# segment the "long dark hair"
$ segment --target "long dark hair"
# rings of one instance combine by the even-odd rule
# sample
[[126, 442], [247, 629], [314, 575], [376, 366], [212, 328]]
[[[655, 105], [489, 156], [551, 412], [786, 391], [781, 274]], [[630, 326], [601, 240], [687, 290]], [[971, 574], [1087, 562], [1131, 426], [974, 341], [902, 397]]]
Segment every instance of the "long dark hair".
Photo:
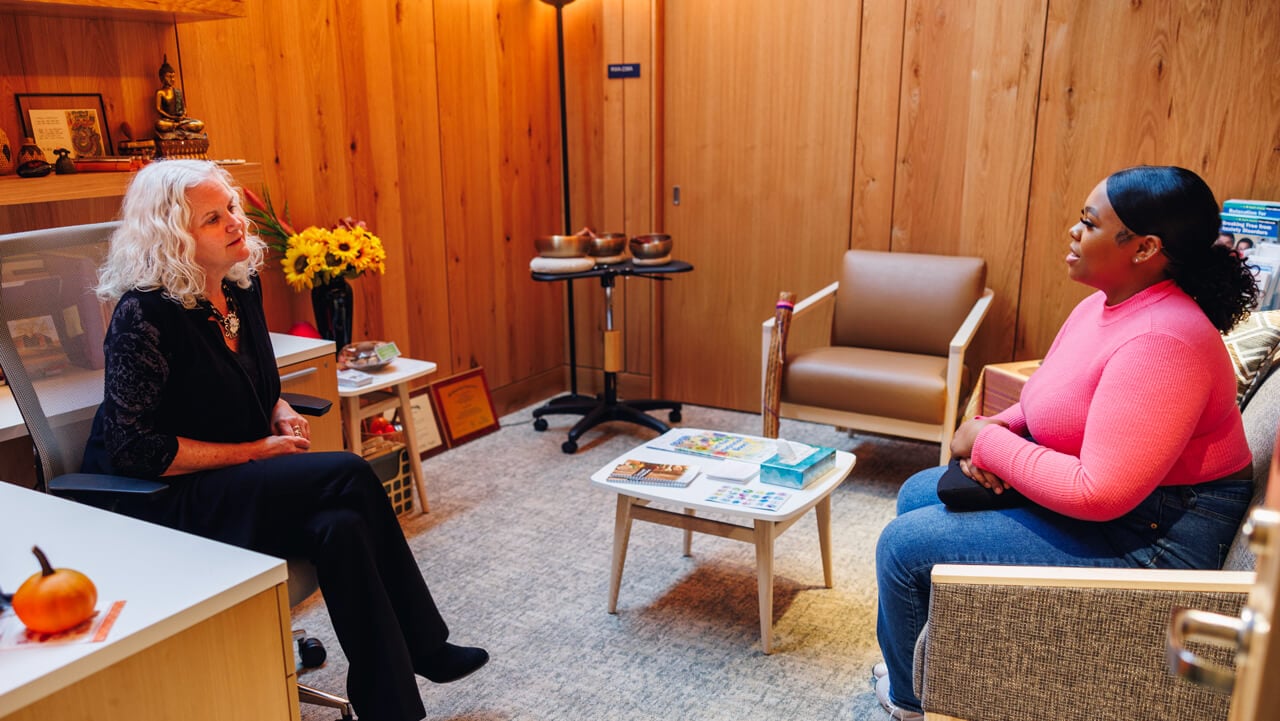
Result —
[[1140, 235], [1153, 235], [1161, 237], [1164, 255], [1168, 258], [1167, 273], [1184, 292], [1194, 299], [1215, 327], [1224, 334], [1249, 313], [1256, 300], [1257, 288], [1251, 271], [1231, 249], [1216, 243], [1220, 228], [1219, 206], [1211, 189], [1195, 172], [1175, 166], [1139, 166], [1115, 172], [1105, 181], [1108, 200], [1119, 218], [1128, 229]]

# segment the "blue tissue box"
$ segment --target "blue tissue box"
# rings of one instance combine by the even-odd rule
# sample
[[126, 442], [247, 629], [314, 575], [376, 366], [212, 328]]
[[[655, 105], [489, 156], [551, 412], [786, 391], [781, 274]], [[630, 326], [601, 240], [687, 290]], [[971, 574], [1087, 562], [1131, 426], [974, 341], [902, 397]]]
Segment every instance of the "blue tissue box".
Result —
[[760, 482], [795, 489], [803, 489], [824, 475], [834, 467], [836, 456], [834, 448], [817, 446], [813, 452], [796, 463], [790, 463], [781, 459], [776, 454], [762, 463], [760, 471]]

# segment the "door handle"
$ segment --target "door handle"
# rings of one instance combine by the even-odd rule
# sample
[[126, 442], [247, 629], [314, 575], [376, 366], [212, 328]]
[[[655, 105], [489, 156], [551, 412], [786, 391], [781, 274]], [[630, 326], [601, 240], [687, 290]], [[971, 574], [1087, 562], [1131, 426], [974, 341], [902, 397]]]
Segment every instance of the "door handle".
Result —
[[1231, 693], [1235, 682], [1235, 670], [1206, 660], [1186, 648], [1186, 641], [1195, 641], [1237, 650], [1237, 658], [1245, 653], [1249, 632], [1252, 626], [1252, 612], [1246, 607], [1239, 618], [1194, 609], [1178, 608], [1173, 610], [1168, 630], [1166, 648], [1166, 658], [1170, 672], [1197, 684], [1225, 693]]
[[[1166, 658], [1170, 672], [1193, 682], [1229, 694], [1233, 689], [1235, 678], [1234, 670], [1201, 658], [1185, 647], [1188, 641], [1205, 643], [1234, 650], [1237, 665], [1247, 656], [1249, 642], [1258, 617], [1254, 610], [1246, 604], [1238, 617], [1191, 609], [1179, 608], [1172, 612], [1167, 635]], [[1255, 553], [1262, 554], [1266, 552], [1266, 538], [1280, 526], [1280, 512], [1265, 508], [1256, 508], [1249, 516], [1242, 529]]]

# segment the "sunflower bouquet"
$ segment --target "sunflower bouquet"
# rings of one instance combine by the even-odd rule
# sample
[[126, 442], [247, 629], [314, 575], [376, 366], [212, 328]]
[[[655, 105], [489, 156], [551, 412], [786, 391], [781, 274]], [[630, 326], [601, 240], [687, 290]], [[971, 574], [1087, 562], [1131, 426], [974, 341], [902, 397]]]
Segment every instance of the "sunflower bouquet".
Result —
[[289, 222], [287, 203], [282, 216], [276, 213], [266, 188], [261, 197], [246, 188], [247, 214], [258, 227], [258, 235], [273, 249], [283, 254], [280, 262], [287, 282], [298, 292], [325, 285], [338, 278], [352, 279], [368, 272], [385, 273], [386, 254], [381, 239], [368, 229], [364, 222], [346, 216], [331, 228], [311, 226], [297, 233]]

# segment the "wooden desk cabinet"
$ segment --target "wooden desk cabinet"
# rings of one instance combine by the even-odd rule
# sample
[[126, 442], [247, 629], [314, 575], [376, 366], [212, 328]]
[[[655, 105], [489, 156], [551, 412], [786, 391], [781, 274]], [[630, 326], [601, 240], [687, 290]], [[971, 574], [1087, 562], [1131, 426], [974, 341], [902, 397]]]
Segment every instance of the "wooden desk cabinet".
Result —
[[320, 357], [279, 367], [282, 392], [300, 393], [324, 398], [333, 404], [331, 410], [323, 416], [307, 418], [311, 426], [312, 451], [339, 451], [344, 449], [336, 370], [336, 359], [331, 352]]
[[105, 642], [5, 650], [0, 661], [0, 721], [40, 721], [83, 719], [102, 721], [223, 720], [295, 721], [299, 718], [284, 561], [0, 482], [0, 504], [8, 518], [0, 527], [0, 586], [10, 590], [39, 568], [28, 549], [38, 543], [56, 564], [86, 572], [99, 589], [99, 611], [114, 601], [125, 600], [124, 608]]

